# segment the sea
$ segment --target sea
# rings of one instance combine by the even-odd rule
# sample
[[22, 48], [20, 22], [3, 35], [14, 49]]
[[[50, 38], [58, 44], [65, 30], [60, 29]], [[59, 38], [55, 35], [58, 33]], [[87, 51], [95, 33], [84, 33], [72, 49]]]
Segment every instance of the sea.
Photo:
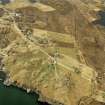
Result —
[[29, 93], [27, 94], [25, 90], [19, 88], [14, 86], [9, 86], [9, 87], [4, 85], [3, 83], [4, 77], [5, 79], [5, 75], [1, 70], [0, 72], [0, 105], [49, 105], [49, 104], [45, 102], [44, 104], [44, 102], [40, 102], [38, 101], [39, 95], [35, 93]]
[[104, 26], [105, 29], [105, 8], [104, 10], [100, 10], [97, 14], [100, 18], [93, 22], [93, 23], [98, 24], [102, 26]]

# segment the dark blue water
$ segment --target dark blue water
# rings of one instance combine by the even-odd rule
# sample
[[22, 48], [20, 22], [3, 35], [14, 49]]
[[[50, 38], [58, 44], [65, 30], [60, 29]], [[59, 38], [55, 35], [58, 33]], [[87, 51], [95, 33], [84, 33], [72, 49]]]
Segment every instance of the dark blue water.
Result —
[[[3, 80], [0, 80], [0, 105], [49, 105], [46, 103], [42, 103], [38, 101], [38, 96], [39, 98], [38, 94], [34, 93], [27, 94], [26, 91], [25, 91], [14, 86], [10, 86], [8, 87], [4, 85], [3, 84]], [[0, 78], [4, 79], [5, 78], [5, 74], [2, 72], [0, 72]]]
[[10, 3], [10, 0], [0, 0], [1, 3], [4, 4]]
[[49, 105], [47, 103], [43, 103], [38, 101], [38, 96], [39, 98], [38, 94], [33, 93], [27, 94], [26, 91], [23, 90], [13, 86], [8, 87], [3, 85], [2, 81], [1, 83], [0, 81], [0, 105]]
[[99, 24], [103, 26], [105, 26], [105, 10], [101, 11], [99, 11], [98, 14], [100, 17], [101, 18], [93, 22], [96, 24]]

